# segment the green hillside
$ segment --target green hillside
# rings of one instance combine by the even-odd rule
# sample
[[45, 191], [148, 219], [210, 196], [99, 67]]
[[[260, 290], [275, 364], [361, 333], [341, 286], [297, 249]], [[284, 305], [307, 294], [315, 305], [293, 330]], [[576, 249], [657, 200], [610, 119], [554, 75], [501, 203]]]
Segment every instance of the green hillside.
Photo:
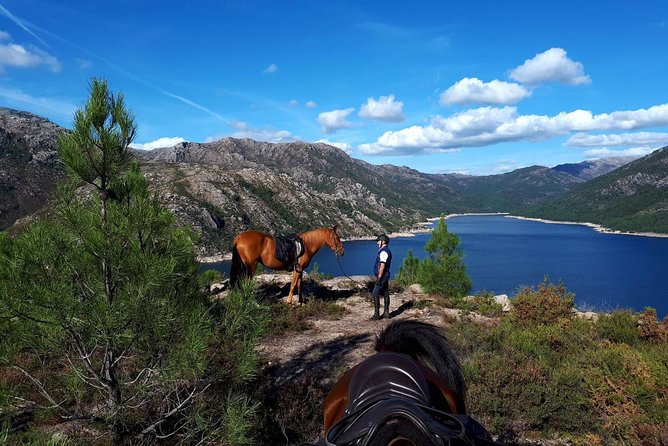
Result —
[[586, 221], [600, 224], [614, 230], [668, 233], [668, 147], [664, 147], [646, 156], [581, 185], [559, 198], [530, 208], [522, 214], [529, 216], [566, 221]]

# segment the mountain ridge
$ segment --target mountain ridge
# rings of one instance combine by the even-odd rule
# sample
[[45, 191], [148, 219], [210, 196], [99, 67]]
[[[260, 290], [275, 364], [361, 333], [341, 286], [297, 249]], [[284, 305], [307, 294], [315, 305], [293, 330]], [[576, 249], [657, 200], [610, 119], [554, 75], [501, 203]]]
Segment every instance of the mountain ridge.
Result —
[[[541, 166], [532, 166], [497, 175], [478, 176], [424, 173], [406, 166], [375, 165], [351, 157], [343, 151], [327, 144], [306, 142], [272, 143], [230, 137], [207, 143], [185, 142], [173, 146], [146, 151], [133, 150], [158, 199], [177, 215], [179, 221], [194, 228], [200, 235], [199, 249], [202, 256], [217, 255], [228, 250], [234, 235], [250, 228], [273, 232], [296, 232], [314, 227], [338, 224], [344, 237], [351, 238], [420, 227], [419, 223], [442, 213], [505, 212], [522, 213], [524, 209], [533, 208], [563, 195], [587, 182], [575, 172]], [[0, 108], [0, 187], [5, 191], [27, 188], [21, 199], [4, 202], [0, 210], [0, 229], [7, 227], [20, 217], [30, 215], [54, 197], [55, 184], [65, 176], [57, 155], [57, 136], [65, 130], [36, 115]], [[592, 174], [591, 162], [579, 170]], [[610, 163], [598, 163], [606, 165], [596, 172], [614, 167]], [[25, 199], [33, 188], [33, 201]]]

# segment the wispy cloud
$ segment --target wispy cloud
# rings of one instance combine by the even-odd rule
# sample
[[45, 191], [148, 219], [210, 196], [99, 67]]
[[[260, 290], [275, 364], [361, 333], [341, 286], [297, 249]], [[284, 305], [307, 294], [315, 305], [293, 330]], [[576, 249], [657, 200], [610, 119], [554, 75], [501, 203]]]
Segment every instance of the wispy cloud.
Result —
[[76, 58], [75, 60], [80, 69], [85, 70], [89, 69], [93, 66], [93, 62], [89, 60], [85, 59]]
[[161, 90], [163, 94], [178, 100], [190, 106], [205, 112], [210, 115], [223, 122], [228, 123], [229, 121], [221, 115], [193, 101], [184, 97], [162, 90]]
[[317, 106], [316, 102], [312, 101], [309, 101], [305, 104], [307, 108], [315, 108]]
[[631, 130], [668, 125], [668, 103], [644, 109], [625, 111], [619, 111], [594, 115], [591, 111], [581, 110], [560, 113], [554, 116], [534, 115], [519, 115], [516, 107], [483, 107], [469, 110], [446, 117], [435, 116], [428, 126], [413, 126], [397, 131], [387, 131], [373, 143], [360, 145], [360, 149], [364, 154], [401, 155], [448, 151], [452, 149], [464, 147], [481, 147], [510, 141], [543, 140], [573, 132]]
[[42, 44], [48, 48], [50, 48], [49, 45], [30, 29], [28, 27], [22, 20], [15, 16], [8, 10], [4, 6], [0, 5], [0, 14], [5, 16], [11, 20], [17, 25], [32, 36]]
[[531, 91], [520, 85], [515, 83], [510, 83], [496, 80], [486, 83], [477, 78], [464, 78], [451, 86], [440, 95], [440, 103], [443, 105], [460, 104], [484, 104], [509, 105], [514, 104], [531, 95]]
[[147, 143], [139, 144], [131, 144], [132, 148], [140, 150], [152, 150], [157, 148], [168, 147], [172, 147], [176, 144], [187, 141], [181, 137], [163, 137], [156, 140]]
[[77, 106], [68, 102], [52, 98], [35, 96], [18, 89], [0, 87], [0, 97], [11, 103], [25, 105], [29, 105], [33, 107], [55, 113], [66, 118], [71, 118]]
[[541, 84], [551, 82], [555, 82], [573, 85], [577, 85], [591, 82], [590, 77], [585, 74], [583, 64], [572, 60], [567, 56], [567, 52], [561, 48], [552, 48], [544, 52], [538, 54], [510, 72], [509, 77], [519, 82], [530, 84]]
[[317, 119], [322, 131], [328, 134], [333, 133], [340, 129], [354, 127], [353, 123], [347, 120], [348, 116], [356, 109], [353, 108], [349, 108], [345, 109], [334, 110], [327, 112], [323, 112], [319, 114]]
[[278, 68], [276, 64], [273, 63], [263, 70], [263, 73], [268, 74], [272, 74], [278, 71]]
[[394, 95], [390, 95], [388, 96], [382, 96], [377, 100], [371, 97], [368, 98], [366, 103], [362, 105], [359, 114], [361, 118], [387, 122], [402, 122], [406, 118], [403, 114], [403, 101], [395, 101]]

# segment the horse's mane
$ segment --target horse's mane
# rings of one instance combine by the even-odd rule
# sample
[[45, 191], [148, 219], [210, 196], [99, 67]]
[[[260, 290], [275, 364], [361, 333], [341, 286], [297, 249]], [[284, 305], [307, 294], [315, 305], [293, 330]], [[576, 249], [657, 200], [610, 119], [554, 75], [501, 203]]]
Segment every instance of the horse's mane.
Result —
[[438, 328], [432, 325], [416, 321], [404, 320], [390, 324], [378, 337], [375, 348], [377, 352], [386, 351], [391, 351], [408, 355], [415, 360], [432, 369], [454, 393], [457, 398], [457, 405], [465, 412], [466, 387], [460, 363], [454, 353], [451, 345]]
[[330, 234], [332, 233], [333, 229], [332, 227], [321, 227], [308, 231], [304, 232], [299, 235], [305, 242], [306, 244], [313, 245], [320, 245], [326, 243]]

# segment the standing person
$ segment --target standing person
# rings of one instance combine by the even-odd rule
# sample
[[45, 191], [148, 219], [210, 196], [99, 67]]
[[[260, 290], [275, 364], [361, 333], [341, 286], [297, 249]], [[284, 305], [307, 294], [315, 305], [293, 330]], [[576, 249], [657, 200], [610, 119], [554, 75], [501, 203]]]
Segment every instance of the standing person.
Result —
[[380, 295], [382, 294], [384, 298], [384, 311], [382, 318], [389, 319], [389, 305], [390, 301], [389, 292], [389, 287], [390, 269], [392, 258], [392, 254], [389, 248], [389, 236], [382, 234], [377, 236], [376, 240], [378, 248], [374, 266], [374, 275], [375, 283], [372, 294], [374, 302], [374, 314], [370, 320], [377, 320], [381, 318], [379, 312], [380, 302]]

